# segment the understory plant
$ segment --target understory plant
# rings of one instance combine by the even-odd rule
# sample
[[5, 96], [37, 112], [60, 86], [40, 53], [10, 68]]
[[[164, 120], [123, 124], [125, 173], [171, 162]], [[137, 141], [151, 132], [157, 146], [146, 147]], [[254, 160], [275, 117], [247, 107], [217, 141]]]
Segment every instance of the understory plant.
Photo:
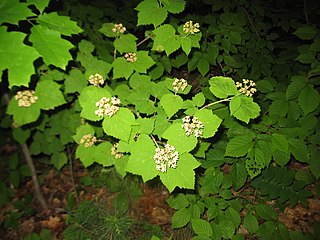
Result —
[[[275, 15], [277, 7], [259, 1], [234, 1], [228, 2], [217, 0], [190, 1], [178, 0], [157, 0], [127, 1], [120, 6], [117, 2], [92, 1], [89, 6], [72, 0], [65, 1], [62, 7], [54, 1], [20, 1], [4, 0], [0, 7], [0, 68], [3, 72], [1, 95], [10, 99], [5, 114], [1, 114], [1, 128], [11, 129], [13, 137], [24, 149], [23, 154], [30, 157], [45, 156], [58, 171], [75, 157], [87, 168], [94, 165], [115, 169], [124, 179], [128, 173], [141, 176], [144, 182], [157, 178], [170, 191], [169, 206], [176, 210], [172, 218], [172, 228], [182, 228], [191, 224], [195, 239], [298, 239], [312, 239], [314, 235], [288, 230], [278, 218], [278, 211], [301, 204], [308, 208], [308, 198], [315, 196], [309, 187], [317, 184], [320, 175], [319, 152], [319, 102], [320, 66], [319, 61], [320, 43], [319, 30], [307, 5], [302, 6], [306, 13], [295, 12], [300, 6]], [[129, 229], [123, 221], [121, 225], [121, 236]], [[288, 13], [297, 15], [296, 20], [289, 20]], [[275, 200], [275, 205], [266, 204], [268, 200]], [[81, 228], [73, 228], [72, 234], [76, 233]], [[70, 227], [64, 234], [70, 234]], [[78, 221], [75, 216], [73, 224]]]

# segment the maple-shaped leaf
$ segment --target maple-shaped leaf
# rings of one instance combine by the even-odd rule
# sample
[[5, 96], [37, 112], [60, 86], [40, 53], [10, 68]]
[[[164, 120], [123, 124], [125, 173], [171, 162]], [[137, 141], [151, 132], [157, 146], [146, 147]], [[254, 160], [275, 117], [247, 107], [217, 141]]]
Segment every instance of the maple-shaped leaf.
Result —
[[153, 47], [152, 50], [159, 51], [160, 49], [165, 51], [167, 55], [168, 56], [175, 51], [180, 47], [180, 41], [179, 37], [175, 34], [176, 30], [171, 25], [165, 24], [155, 29], [153, 32], [155, 34]]
[[66, 102], [61, 91], [60, 90], [60, 85], [53, 81], [47, 80], [43, 81], [40, 81], [37, 85], [35, 91], [35, 95], [39, 97], [35, 104], [37, 106], [41, 109], [48, 110], [52, 109], [65, 103], [67, 103]]
[[29, 4], [23, 3], [18, 0], [1, 0], [0, 3], [0, 25], [5, 22], [7, 23], [14, 24], [19, 24], [17, 23], [21, 20], [27, 19], [25, 18], [36, 15], [28, 8]]
[[244, 95], [240, 95], [232, 98], [230, 102], [230, 109], [231, 115], [232, 115], [238, 119], [245, 122], [246, 123], [248, 123], [250, 119], [253, 119], [259, 116], [260, 111], [260, 107], [257, 103], [253, 102], [253, 99]]
[[137, 72], [142, 73], [146, 73], [149, 68], [154, 65], [155, 62], [153, 60], [148, 54], [148, 51], [139, 51], [135, 54], [137, 54], [137, 61], [135, 62], [133, 62], [134, 70]]
[[120, 37], [115, 39], [114, 44], [114, 48], [115, 46], [116, 50], [120, 52], [120, 54], [122, 54], [126, 52], [136, 52], [136, 42], [137, 38], [134, 35], [130, 34], [126, 34], [124, 35], [120, 35]]
[[163, 1], [164, 7], [168, 12], [175, 13], [175, 14], [178, 13], [182, 12], [184, 10], [186, 2], [183, 0], [166, 0], [168, 1]]
[[132, 143], [131, 152], [131, 154], [129, 158], [128, 163], [125, 170], [134, 174], [138, 174], [142, 176], [144, 182], [145, 182], [157, 176], [160, 172], [156, 170], [156, 166], [155, 162], [153, 158], [155, 151], [156, 148], [153, 142], [149, 136], [145, 134], [141, 134], [138, 138], [136, 142]]
[[202, 129], [203, 133], [200, 137], [207, 138], [214, 136], [214, 135], [218, 129], [222, 121], [220, 118], [212, 113], [212, 110], [204, 109], [198, 111], [193, 115], [196, 117], [201, 121], [204, 126], [203, 131]]
[[132, 112], [127, 108], [120, 108], [115, 114], [110, 117], [106, 116], [103, 121], [102, 126], [105, 133], [109, 135], [125, 141], [128, 141], [131, 133], [132, 124], [133, 126], [136, 122], [135, 123], [135, 118]]
[[93, 121], [97, 121], [102, 119], [102, 117], [96, 116], [95, 111], [99, 109], [96, 107], [96, 103], [102, 99], [103, 97], [110, 98], [111, 96], [110, 92], [105, 89], [100, 88], [93, 86], [88, 86], [83, 89], [80, 94], [79, 98], [79, 102], [82, 108], [81, 115], [81, 117], [83, 117], [89, 120]]
[[141, 2], [140, 2], [136, 8], [135, 8], [138, 12], [138, 22], [137, 26], [142, 25], [154, 24], [154, 27], [158, 26], [164, 22], [166, 20], [168, 12], [167, 11], [163, 6], [161, 6], [157, 0], [145, 0]]
[[176, 187], [190, 189], [194, 189], [195, 185], [195, 174], [194, 169], [200, 166], [200, 164], [191, 154], [187, 153], [184, 153], [179, 156], [179, 159], [177, 163], [177, 167], [175, 169], [171, 168], [167, 168], [167, 172], [163, 173], [159, 172], [160, 178], [162, 182], [167, 188], [171, 193], [175, 188]]
[[183, 99], [178, 95], [170, 94], [166, 94], [162, 96], [160, 100], [160, 104], [163, 108], [169, 119], [170, 118], [176, 113], [176, 112], [182, 108], [183, 104]]
[[131, 75], [133, 73], [134, 69], [133, 63], [129, 62], [123, 57], [117, 57], [112, 64], [113, 68], [113, 75], [114, 79], [121, 78], [123, 78], [128, 79]]
[[51, 0], [27, 0], [28, 5], [32, 5], [36, 6], [36, 8], [40, 11], [38, 12], [43, 12], [43, 11], [48, 5], [50, 1]]
[[197, 138], [193, 135], [187, 136], [185, 131], [182, 127], [183, 123], [181, 120], [181, 123], [174, 123], [169, 127], [168, 127], [162, 135], [162, 139], [163, 138], [167, 139], [169, 144], [174, 146], [179, 153], [189, 152], [195, 148], [197, 144]]
[[37, 51], [33, 48], [22, 43], [24, 42], [25, 34], [18, 32], [7, 32], [5, 27], [0, 27], [0, 71], [8, 69], [8, 73], [9, 87], [12, 88], [12, 86], [27, 86], [30, 80], [30, 76], [35, 73], [33, 63], [40, 56]]
[[10, 101], [9, 106], [8, 104], [7, 114], [13, 115], [13, 119], [15, 123], [19, 126], [20, 126], [34, 122], [39, 118], [41, 112], [39, 107], [34, 104], [33, 104], [29, 107], [19, 107], [18, 105], [18, 101], [13, 97]]
[[63, 35], [70, 36], [73, 34], [77, 34], [83, 31], [77, 24], [77, 22], [71, 20], [69, 17], [65, 16], [59, 16], [56, 12], [52, 12], [52, 13], [40, 15], [39, 16], [37, 20], [41, 25], [42, 26], [47, 27], [48, 29], [56, 31]]
[[31, 30], [31, 32], [29, 40], [33, 43], [33, 47], [37, 50], [42, 57], [44, 62], [48, 65], [52, 64], [63, 69], [67, 66], [68, 62], [72, 57], [69, 50], [74, 47], [71, 43], [66, 40], [61, 38], [59, 32], [51, 30], [46, 27], [39, 25], [34, 25]]

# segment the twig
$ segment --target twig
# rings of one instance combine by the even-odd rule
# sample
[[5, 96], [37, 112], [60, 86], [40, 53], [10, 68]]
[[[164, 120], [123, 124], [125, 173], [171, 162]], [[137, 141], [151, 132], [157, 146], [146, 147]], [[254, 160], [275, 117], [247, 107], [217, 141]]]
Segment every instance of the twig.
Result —
[[22, 151], [24, 155], [26, 161], [31, 173], [35, 191], [35, 195], [40, 203], [43, 209], [46, 211], [48, 210], [48, 206], [41, 192], [40, 187], [40, 186], [35, 168], [32, 157], [31, 157], [29, 149], [26, 143], [22, 143], [24, 144], [21, 144]]
[[[35, 168], [29, 149], [26, 143], [22, 143], [24, 144], [21, 144], [22, 151], [28, 166], [30, 170], [34, 187], [35, 191], [35, 195], [36, 197], [39, 201], [43, 209], [43, 210], [47, 211], [48, 210], [48, 206], [41, 192], [40, 187], [40, 186]], [[8, 92], [3, 95], [3, 100], [5, 105], [7, 106], [8, 105], [10, 100]]]
[[308, 23], [309, 25], [309, 21], [307, 11], [307, 7], [306, 0], [304, 0], [304, 13], [307, 25]]
[[253, 29], [256, 34], [259, 38], [261, 38], [260, 35], [255, 28], [250, 16], [247, 10], [240, 4], [241, 7], [245, 12], [247, 16], [251, 26], [252, 26]]
[[74, 149], [71, 153], [69, 147], [67, 146], [68, 157], [69, 159], [70, 164], [71, 180], [73, 188], [74, 194], [75, 192], [76, 200], [79, 204], [80, 201], [79, 196], [76, 189], [75, 184], [74, 178], [73, 167], [73, 161], [72, 157]]
[[225, 78], [226, 75], [220, 62], [218, 62], [219, 65], [224, 76]]
[[224, 99], [214, 102], [208, 104], [202, 107], [200, 110], [204, 109], [216, 104], [223, 102], [232, 101], [230, 100], [234, 97], [229, 97], [231, 98]]
[[137, 42], [136, 47], [140, 46], [140, 45], [149, 39], [152, 38], [152, 35], [148, 35], [148, 37], [147, 37], [138, 43]]

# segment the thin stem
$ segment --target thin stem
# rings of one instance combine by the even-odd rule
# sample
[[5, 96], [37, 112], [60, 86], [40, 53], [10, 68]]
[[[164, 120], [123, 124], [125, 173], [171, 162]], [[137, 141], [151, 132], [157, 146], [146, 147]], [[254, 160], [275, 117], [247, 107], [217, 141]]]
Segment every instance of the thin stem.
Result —
[[114, 61], [116, 58], [116, 49], [114, 49], [113, 55]]
[[31, 156], [29, 149], [26, 143], [22, 144], [21, 145], [22, 151], [24, 155], [26, 161], [31, 173], [32, 179], [34, 185], [35, 191], [35, 195], [39, 201], [43, 209], [46, 211], [48, 210], [48, 206], [41, 192], [40, 187], [40, 186], [36, 172], [32, 157]]
[[159, 147], [159, 146], [156, 140], [153, 135], [150, 134], [150, 136], [155, 144], [158, 149]]
[[[35, 191], [35, 195], [36, 197], [39, 201], [43, 209], [43, 210], [47, 211], [48, 210], [48, 206], [46, 201], [43, 196], [40, 189], [40, 186], [36, 172], [32, 157], [31, 156], [29, 149], [26, 143], [22, 143], [24, 144], [21, 144], [22, 151], [24, 155], [26, 161], [31, 173], [32, 179], [34, 185]], [[4, 104], [7, 105], [8, 105], [10, 100], [8, 92], [3, 95]]]
[[307, 7], [306, 0], [304, 0], [304, 13], [307, 25], [308, 23], [309, 25], [309, 21], [307, 11]]
[[219, 65], [224, 76], [225, 78], [226, 75], [220, 62], [218, 62]]
[[214, 102], [208, 104], [201, 108], [200, 110], [204, 109], [219, 103], [223, 102], [232, 101], [230, 100], [234, 97], [229, 97], [231, 98], [224, 99]]
[[74, 149], [71, 153], [69, 147], [67, 146], [68, 157], [69, 159], [70, 164], [71, 180], [73, 188], [73, 190], [75, 194], [77, 202], [79, 203], [80, 199], [79, 201], [79, 196], [76, 189], [75, 184], [73, 169], [73, 161], [72, 156], [74, 151]]
[[241, 7], [245, 12], [247, 16], [251, 26], [252, 26], [253, 29], [256, 34], [259, 38], [261, 38], [260, 35], [255, 28], [250, 16], [247, 10], [240, 4]]
[[152, 38], [153, 35], [148, 35], [147, 37], [138, 43], [137, 42], [136, 47], [140, 46], [142, 44], [148, 40]]

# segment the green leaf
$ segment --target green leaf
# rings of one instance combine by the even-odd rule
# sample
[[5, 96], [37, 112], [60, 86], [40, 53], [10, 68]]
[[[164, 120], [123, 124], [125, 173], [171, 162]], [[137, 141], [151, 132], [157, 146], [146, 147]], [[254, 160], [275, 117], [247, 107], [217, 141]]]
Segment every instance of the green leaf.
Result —
[[132, 124], [133, 126], [136, 122], [135, 123], [135, 118], [132, 112], [127, 108], [120, 108], [113, 116], [104, 118], [102, 125], [104, 132], [109, 135], [125, 141], [128, 141], [131, 133]]
[[197, 93], [193, 98], [192, 96], [192, 101], [194, 105], [198, 107], [202, 107], [205, 103], [205, 99], [206, 100], [204, 95], [201, 91], [200, 93]]
[[171, 118], [176, 112], [182, 108], [183, 104], [183, 99], [178, 95], [168, 94], [166, 94], [162, 96], [160, 100], [160, 104], [163, 108], [168, 118]]
[[38, 52], [42, 57], [44, 62], [48, 65], [52, 64], [60, 68], [65, 69], [68, 64], [68, 61], [73, 59], [69, 51], [69, 50], [74, 47], [71, 43], [61, 38], [59, 33], [55, 31], [49, 29], [40, 25], [34, 25], [31, 30], [31, 33], [29, 39], [33, 44], [33, 46]]
[[82, 108], [81, 115], [81, 117], [85, 118], [92, 121], [97, 121], [102, 119], [102, 118], [96, 115], [95, 112], [98, 108], [96, 106], [96, 102], [100, 101], [103, 97], [110, 98], [111, 94], [105, 89], [99, 88], [92, 86], [88, 86], [81, 91], [79, 98], [79, 102]]
[[293, 139], [293, 138], [288, 140], [289, 142], [289, 149], [297, 161], [304, 163], [309, 163], [308, 149], [307, 148], [303, 140], [301, 139]]
[[288, 87], [286, 91], [286, 100], [290, 100], [298, 97], [301, 91], [306, 85], [306, 84], [308, 81], [307, 77], [299, 75], [295, 76], [294, 75], [291, 79], [291, 82]]
[[231, 95], [235, 95], [239, 93], [234, 82], [231, 78], [227, 77], [222, 77], [218, 76], [220, 77], [212, 77], [209, 81], [210, 86], [210, 90], [216, 97], [221, 98], [226, 98]]
[[252, 137], [246, 135], [244, 136], [237, 136], [231, 139], [227, 145], [226, 150], [225, 156], [237, 157], [241, 157], [247, 154], [247, 153], [253, 146], [253, 141]]
[[35, 73], [33, 63], [40, 56], [37, 51], [33, 48], [29, 46], [23, 44], [25, 34], [18, 32], [7, 32], [5, 27], [0, 27], [0, 72], [8, 68], [8, 73], [9, 87], [11, 88], [14, 86], [21, 86], [19, 85], [28, 86], [30, 79], [31, 75]]
[[54, 109], [54, 108], [63, 104], [66, 103], [66, 102], [61, 91], [60, 90], [60, 85], [50, 80], [43, 80], [45, 81], [40, 81], [37, 85], [35, 91], [35, 95], [39, 97], [35, 104], [36, 105], [40, 108], [46, 110]]
[[148, 51], [138, 51], [137, 54], [137, 61], [133, 63], [134, 69], [136, 72], [143, 73], [147, 73], [147, 69], [148, 69], [152, 66], [153, 66], [155, 62], [154, 62], [150, 56], [148, 56]]
[[174, 123], [169, 126], [162, 135], [162, 138], [168, 139], [168, 144], [173, 145], [180, 154], [185, 152], [189, 152], [195, 148], [197, 144], [197, 140], [195, 136], [192, 135], [188, 136], [186, 135], [185, 131], [182, 127], [182, 121], [181, 124], [177, 123]]
[[13, 128], [12, 131], [12, 135], [15, 141], [16, 141], [20, 144], [22, 144], [26, 143], [27, 139], [29, 138], [31, 133], [30, 129], [17, 128]]
[[185, 226], [189, 222], [190, 222], [191, 217], [191, 213], [190, 209], [186, 208], [182, 208], [173, 213], [172, 220], [172, 228], [180, 228]]
[[175, 14], [178, 13], [182, 12], [184, 10], [186, 2], [183, 0], [169, 0], [167, 1], [163, 1], [164, 7], [167, 11]]
[[70, 17], [64, 16], [59, 16], [56, 12], [52, 12], [48, 14], [45, 13], [39, 16], [37, 20], [41, 25], [41, 26], [46, 27], [51, 30], [56, 31], [63, 35], [70, 36], [73, 34], [77, 34], [83, 31], [77, 24], [77, 22], [71, 20]]
[[27, 0], [27, 3], [30, 5], [31, 4], [35, 5], [37, 9], [38, 9], [40, 13], [43, 12], [43, 11], [48, 5], [50, 1], [51, 0]]
[[188, 153], [183, 153], [182, 155], [179, 151], [179, 159], [177, 163], [177, 167], [175, 169], [171, 168], [167, 168], [167, 172], [163, 173], [159, 172], [160, 178], [162, 182], [167, 188], [171, 193], [175, 188], [176, 187], [190, 189], [194, 189], [195, 185], [195, 173], [193, 169], [194, 169], [200, 166], [200, 164], [192, 155]]
[[201, 121], [204, 126], [203, 131], [203, 135], [200, 137], [207, 138], [214, 136], [218, 129], [222, 121], [220, 118], [212, 113], [212, 110], [204, 109], [198, 111], [193, 115], [196, 117]]
[[256, 217], [251, 214], [253, 213], [247, 213], [246, 217], [245, 215], [244, 224], [245, 228], [247, 229], [250, 234], [251, 234], [255, 233], [258, 229], [259, 225], [258, 221]]
[[167, 202], [170, 207], [176, 210], [178, 210], [182, 208], [188, 207], [190, 203], [189, 202], [186, 196], [187, 195], [181, 194], [183, 193], [179, 193], [176, 195], [172, 195], [168, 198]]
[[233, 165], [232, 166], [230, 174], [233, 184], [233, 186], [236, 191], [240, 189], [246, 182], [248, 174], [246, 169], [245, 164], [239, 163], [237, 163]]
[[233, 224], [235, 229], [238, 229], [239, 225], [240, 225], [241, 221], [240, 213], [233, 208], [232, 207], [228, 207], [226, 211], [225, 212], [225, 217], [229, 220], [231, 220]]
[[84, 74], [78, 69], [74, 68], [69, 71], [69, 75], [65, 75], [65, 80], [64, 84], [65, 86], [65, 92], [66, 94], [71, 93], [76, 93], [76, 92], [80, 93], [82, 89], [86, 87], [88, 83], [88, 80], [86, 79]]
[[259, 105], [254, 102], [252, 98], [242, 95], [238, 96], [236, 96], [231, 99], [230, 103], [230, 107], [231, 115], [242, 121], [243, 121], [248, 124], [250, 119], [253, 119], [259, 116], [260, 110], [260, 109]]
[[317, 32], [312, 26], [306, 25], [301, 27], [300, 27], [294, 32], [293, 33], [293, 34], [301, 39], [305, 40], [309, 40], [314, 38], [317, 34]]
[[285, 135], [275, 133], [273, 134], [272, 135], [272, 145], [274, 149], [277, 149], [281, 151], [286, 152], [288, 151], [288, 141]]
[[63, 152], [55, 152], [57, 153], [53, 153], [52, 157], [51, 155], [51, 159], [50, 161], [58, 171], [59, 170], [68, 162], [68, 159], [65, 153]]
[[112, 28], [113, 30], [115, 24], [113, 23], [103, 23], [101, 28], [99, 30], [101, 33], [108, 37], [116, 37], [117, 35], [117, 33], [112, 31]]
[[137, 38], [134, 35], [130, 34], [126, 34], [124, 35], [120, 35], [120, 37], [115, 39], [114, 44], [114, 48], [115, 46], [116, 50], [120, 52], [120, 54], [122, 54], [128, 52], [136, 52], [136, 42]]
[[188, 37], [180, 37], [180, 44], [182, 48], [182, 50], [186, 53], [184, 54], [189, 55], [190, 52], [192, 47], [192, 43], [190, 38]]
[[95, 135], [94, 134], [94, 130], [91, 125], [87, 124], [83, 125], [80, 125], [76, 130], [76, 135], [73, 136], [73, 138], [76, 142], [76, 143], [80, 144], [80, 142], [83, 136], [89, 134]]
[[259, 205], [255, 205], [255, 207], [256, 215], [260, 217], [265, 220], [273, 220], [277, 219], [278, 215], [274, 209], [274, 208], [268, 205], [262, 204], [257, 204]]
[[205, 237], [211, 237], [213, 233], [212, 230], [210, 223], [202, 219], [192, 219], [191, 224], [192, 222], [192, 227], [195, 233], [200, 236]]
[[[5, 22], [7, 23], [14, 24], [18, 25], [19, 20], [24, 20], [28, 17], [36, 15], [28, 8], [28, 4], [20, 2], [17, 0], [1, 0], [0, 5], [0, 25]], [[2, 33], [1, 36], [3, 36]]]
[[113, 75], [114, 79], [121, 78], [129, 79], [134, 70], [134, 66], [133, 63], [129, 62], [123, 57], [117, 57], [112, 64], [113, 68]]
[[161, 6], [157, 0], [145, 0], [141, 2], [140, 2], [136, 8], [135, 8], [138, 12], [138, 21], [137, 26], [142, 25], [154, 24], [154, 28], [155, 27], [163, 23], [167, 17], [167, 10], [163, 7]]
[[277, 150], [273, 152], [273, 158], [276, 163], [280, 166], [282, 167], [286, 165], [290, 160], [290, 152], [285, 152], [278, 150]]
[[10, 101], [10, 102], [7, 109], [7, 114], [9, 114], [13, 115], [13, 119], [15, 123], [19, 126], [20, 126], [34, 122], [38, 119], [40, 115], [40, 111], [39, 107], [35, 104], [33, 104], [29, 107], [19, 107], [18, 105], [18, 101], [14, 98], [13, 97]]
[[201, 58], [200, 58], [198, 63], [197, 66], [198, 69], [202, 76], [204, 76], [208, 73], [210, 69], [210, 65], [208, 61], [208, 60], [203, 57]]
[[236, 229], [234, 227], [232, 221], [228, 220], [221, 220], [223, 221], [219, 222], [219, 226], [221, 230], [223, 238], [226, 239], [231, 239], [234, 234]]
[[138, 138], [138, 140], [132, 144], [131, 150], [131, 154], [129, 158], [128, 163], [126, 167], [126, 171], [131, 172], [131, 173], [141, 175], [144, 182], [154, 178], [154, 177], [158, 175], [159, 171], [156, 170], [156, 166], [155, 162], [153, 158], [155, 151], [156, 148], [153, 142], [148, 135], [144, 134], [141, 134]]
[[180, 42], [179, 38], [176, 34], [175, 35], [176, 31], [171, 25], [165, 24], [155, 29], [153, 32], [155, 34], [153, 48], [151, 49], [156, 51], [160, 49], [158, 48], [163, 48], [168, 56], [175, 51], [180, 47]]
[[312, 112], [318, 107], [320, 100], [320, 95], [316, 89], [314, 89], [312, 85], [308, 85], [300, 92], [298, 100], [299, 105], [302, 109], [304, 113], [304, 115], [306, 115], [311, 112]]

